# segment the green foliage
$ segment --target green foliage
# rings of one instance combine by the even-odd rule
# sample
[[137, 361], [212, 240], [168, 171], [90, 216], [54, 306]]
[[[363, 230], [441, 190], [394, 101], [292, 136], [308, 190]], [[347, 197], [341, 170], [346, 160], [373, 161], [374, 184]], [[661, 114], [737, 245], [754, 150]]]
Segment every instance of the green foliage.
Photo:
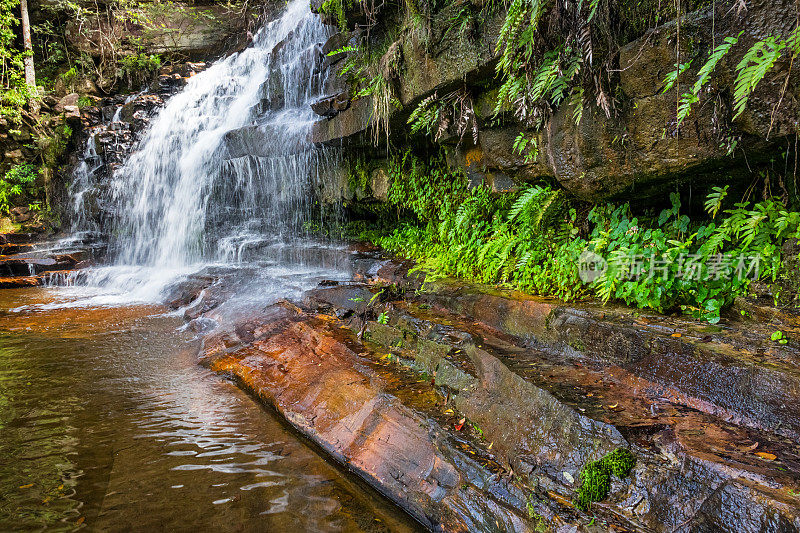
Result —
[[578, 491], [578, 498], [576, 505], [579, 509], [588, 510], [591, 503], [604, 500], [610, 491], [610, 475], [612, 474], [619, 478], [627, 477], [635, 464], [635, 456], [627, 449], [620, 448], [597, 461], [588, 462], [580, 472], [581, 484]]
[[325, 0], [319, 8], [319, 13], [325, 15], [335, 17], [340, 31], [348, 31], [345, 9], [352, 7], [354, 3], [353, 0]]
[[[604, 300], [620, 299], [630, 304], [666, 312], [677, 309], [714, 323], [719, 320], [721, 310], [731, 304], [735, 297], [746, 293], [754, 273], [752, 269], [757, 264], [759, 278], [776, 279], [781, 267], [781, 245], [785, 239], [798, 236], [799, 213], [789, 211], [780, 200], [772, 198], [753, 204], [741, 202], [722, 212], [726, 215], [717, 225], [713, 222], [703, 225], [693, 224], [687, 215], [680, 215], [680, 201], [677, 195], [672, 194], [672, 208], [662, 211], [654, 228], [643, 226], [637, 218], [631, 216], [628, 205], [599, 207], [590, 212], [589, 220], [595, 225], [588, 246], [589, 250], [607, 257], [609, 263], [607, 271], [593, 283], [594, 292]], [[719, 210], [726, 188], [713, 192], [706, 204], [714, 215]], [[630, 262], [632, 257], [640, 257], [649, 270], [631, 277], [624, 274], [638, 267]]]
[[0, 181], [0, 213], [7, 213], [13, 206], [13, 201], [21, 196], [33, 194], [34, 190], [34, 183], [38, 174], [38, 169], [33, 164], [20, 164], [11, 168]]
[[547, 52], [543, 55], [537, 68], [531, 68], [531, 62], [537, 59], [531, 56], [534, 49], [531, 42], [526, 45], [519, 43], [523, 48], [515, 56], [508, 58], [501, 58], [498, 68], [504, 76], [504, 81], [500, 88], [494, 114], [499, 114], [507, 106], [512, 106], [517, 117], [523, 124], [539, 129], [548, 111], [559, 106], [565, 98], [571, 94], [572, 85], [581, 70], [582, 60], [581, 55], [567, 45]]
[[[701, 91], [703, 87], [709, 80], [712, 73], [721, 59], [728, 53], [732, 46], [737, 43], [739, 38], [727, 37], [722, 44], [718, 45], [713, 51], [706, 63], [700, 68], [696, 81], [688, 92], [682, 94], [678, 104], [677, 117], [677, 124], [680, 125], [690, 113], [693, 104], [699, 102]], [[679, 70], [669, 73], [668, 78], [672, 77], [671, 82], [666, 84], [670, 89], [680, 74]]]
[[121, 57], [118, 61], [117, 70], [117, 78], [126, 79], [130, 86], [144, 81], [160, 68], [162, 63], [160, 55], [154, 54], [137, 53]]
[[370, 183], [369, 176], [369, 170], [364, 159], [358, 158], [350, 165], [348, 175], [348, 185], [351, 190], [356, 191], [362, 191], [367, 194]]
[[750, 95], [758, 84], [773, 66], [787, 45], [787, 41], [780, 41], [773, 35], [761, 41], [756, 42], [746, 53], [736, 67], [737, 75], [734, 85], [734, 118], [738, 117], [744, 110]]
[[704, 206], [707, 213], [713, 218], [715, 218], [722, 206], [724, 200], [728, 193], [729, 185], [724, 187], [713, 187], [712, 192], [708, 195]]
[[575, 257], [580, 253], [580, 242], [572, 239], [578, 231], [572, 226], [575, 210], [569, 210], [562, 192], [540, 187], [522, 196], [512, 207], [510, 197], [497, 197], [484, 187], [467, 190], [465, 177], [459, 173], [446, 172], [441, 164], [429, 165], [407, 153], [393, 171], [389, 199], [395, 205], [412, 211], [421, 223], [404, 223], [391, 234], [373, 237], [383, 247], [406, 254], [419, 260], [432, 276], [453, 275], [486, 283], [507, 283], [527, 291], [558, 295], [565, 298], [574, 297], [584, 292], [577, 274]]
[[19, 0], [0, 0], [0, 116], [4, 116], [19, 124], [21, 117], [21, 110], [34, 95], [31, 89], [26, 85], [23, 60], [29, 53], [19, 51], [15, 45], [15, 27], [19, 25], [19, 21], [15, 14], [19, 8]]
[[680, 64], [676, 63], [675, 65], [676, 69], [667, 73], [667, 74], [664, 80], [664, 86], [662, 89], [662, 94], [667, 92], [672, 89], [679, 78], [687, 69], [691, 66], [692, 60]]
[[535, 136], [527, 137], [524, 132], [520, 132], [513, 143], [512, 149], [516, 153], [524, 156], [526, 162], [537, 162], [539, 157], [538, 138]]
[[783, 332], [779, 330], [776, 331], [771, 334], [771, 340], [780, 344], [787, 344], [788, 340]]
[[466, 87], [451, 92], [439, 99], [436, 93], [422, 100], [409, 117], [408, 122], [411, 126], [411, 133], [422, 132], [432, 137], [434, 141], [440, 140], [446, 133], [452, 129], [461, 141], [467, 133], [471, 132], [474, 144], [478, 144], [478, 125], [471, 95]]
[[54, 168], [58, 162], [59, 158], [63, 155], [68, 145], [73, 133], [72, 129], [69, 125], [65, 124], [54, 129], [51, 135], [47, 135], [37, 138], [37, 144], [45, 167]]
[[[795, 58], [800, 50], [800, 25], [784, 39], [774, 35], [756, 42], [749, 48], [735, 68], [736, 74], [734, 82], [733, 107], [735, 119], [742, 114], [751, 95], [761, 81], [772, 68], [785, 51], [789, 51]], [[679, 127], [689, 115], [694, 104], [698, 103], [704, 86], [708, 84], [717, 66], [737, 43], [743, 32], [735, 37], [728, 36], [714, 49], [698, 72], [697, 78], [689, 90], [680, 96], [677, 106], [677, 124]], [[672, 89], [686, 70], [690, 67], [693, 59], [679, 65], [676, 63], [676, 69], [667, 74], [662, 92], [666, 92]]]
[[[405, 221], [390, 230], [367, 236], [385, 248], [414, 258], [432, 277], [455, 276], [483, 283], [499, 284], [531, 293], [571, 300], [592, 295], [606, 301], [613, 299], [635, 306], [665, 312], [680, 311], [714, 323], [737, 296], [745, 295], [754, 277], [776, 281], [782, 268], [781, 247], [786, 239], [800, 237], [800, 213], [788, 209], [780, 200], [772, 198], [755, 203], [739, 202], [725, 209], [728, 188], [714, 188], [705, 204], [712, 221], [701, 224], [680, 213], [681, 205], [678, 195], [671, 195], [672, 206], [655, 217], [640, 218], [633, 215], [628, 204], [595, 206], [583, 221], [563, 191], [537, 184], [516, 195], [496, 196], [483, 186], [467, 190], [465, 176], [447, 171], [442, 159], [427, 162], [407, 152], [401, 157], [393, 158], [389, 203], [416, 216], [414, 221]], [[578, 273], [579, 258], [584, 250], [593, 252], [608, 260], [608, 269], [590, 283], [582, 283]], [[586, 228], [582, 237], [578, 227]]]
[[635, 465], [636, 461], [635, 457], [628, 449], [619, 448], [606, 456], [601, 460], [602, 466], [608, 472], [619, 478], [626, 478], [628, 475]]
[[593, 461], [586, 464], [580, 473], [581, 483], [578, 492], [578, 498], [576, 505], [579, 509], [588, 510], [591, 503], [604, 500], [607, 496], [610, 490], [610, 477], [607, 471], [601, 465], [602, 461]]
[[389, 193], [389, 202], [398, 207], [411, 211], [421, 220], [436, 220], [444, 213], [451, 211], [467, 196], [466, 181], [463, 174], [448, 172], [442, 156], [433, 157], [429, 162], [417, 157], [409, 150], [400, 155], [393, 156], [388, 169], [391, 182]]
[[359, 47], [347, 45], [337, 49], [331, 51], [326, 54], [327, 57], [332, 57], [342, 53], [359, 52]]

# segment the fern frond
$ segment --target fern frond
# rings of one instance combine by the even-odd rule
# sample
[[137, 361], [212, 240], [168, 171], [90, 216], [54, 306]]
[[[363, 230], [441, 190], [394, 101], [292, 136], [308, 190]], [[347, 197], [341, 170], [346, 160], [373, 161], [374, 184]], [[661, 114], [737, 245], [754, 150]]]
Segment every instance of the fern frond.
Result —
[[761, 41], [757, 41], [746, 53], [736, 67], [737, 75], [734, 85], [734, 119], [738, 117], [744, 110], [750, 96], [758, 84], [772, 67], [780, 56], [782, 51], [788, 44], [784, 41], [777, 41], [773, 35]]
[[721, 207], [724, 199], [727, 195], [729, 186], [727, 185], [724, 187], [712, 187], [713, 192], [708, 194], [707, 198], [704, 205], [706, 212], [713, 218], [715, 218]]

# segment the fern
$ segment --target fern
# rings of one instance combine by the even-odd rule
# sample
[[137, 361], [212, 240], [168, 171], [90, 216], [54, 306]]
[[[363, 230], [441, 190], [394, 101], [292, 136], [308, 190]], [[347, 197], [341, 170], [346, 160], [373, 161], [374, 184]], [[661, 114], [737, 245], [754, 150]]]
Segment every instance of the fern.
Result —
[[745, 108], [748, 100], [753, 91], [766, 74], [774, 65], [783, 50], [787, 45], [787, 41], [778, 41], [773, 35], [761, 41], [756, 42], [745, 54], [736, 68], [737, 74], [734, 86], [734, 119], [741, 115]]
[[664, 86], [661, 92], [663, 94], [671, 90], [677, 81], [680, 75], [688, 69], [691, 65], [692, 61], [691, 60], [687, 62], [682, 64], [675, 63], [677, 64], [673, 65], [676, 67], [675, 70], [669, 72], [666, 76], [664, 80]]
[[704, 205], [706, 212], [713, 218], [715, 218], [721, 207], [724, 199], [727, 195], [729, 186], [723, 187], [712, 187], [713, 192], [708, 195]]
[[700, 93], [704, 85], [708, 82], [713, 71], [721, 60], [737, 42], [742, 32], [736, 37], [726, 37], [723, 43], [717, 46], [713, 51], [709, 58], [699, 70], [697, 79], [691, 88], [689, 92], [683, 94], [680, 99], [677, 112], [677, 122], [679, 126], [690, 113], [692, 105], [698, 102]]
[[330, 57], [343, 53], [356, 52], [360, 51], [358, 47], [348, 45], [335, 50], [330, 51], [326, 55]]
[[577, 87], [579, 88], [573, 89], [569, 102], [574, 108], [573, 115], [573, 120], [575, 125], [579, 126], [582, 120], [583, 110], [584, 105], [583, 100], [584, 93], [583, 88]]
[[698, 72], [698, 77], [692, 88], [692, 92], [696, 95], [698, 95], [702, 87], [706, 84], [717, 65], [721, 60], [738, 41], [743, 32], [740, 32], [737, 37], [726, 37], [723, 43], [717, 46], [713, 51], [706, 62]]
[[515, 201], [510, 210], [508, 215], [508, 219], [510, 222], [515, 220], [523, 210], [527, 210], [533, 205], [534, 205], [539, 196], [547, 190], [539, 186], [533, 186], [527, 190]]

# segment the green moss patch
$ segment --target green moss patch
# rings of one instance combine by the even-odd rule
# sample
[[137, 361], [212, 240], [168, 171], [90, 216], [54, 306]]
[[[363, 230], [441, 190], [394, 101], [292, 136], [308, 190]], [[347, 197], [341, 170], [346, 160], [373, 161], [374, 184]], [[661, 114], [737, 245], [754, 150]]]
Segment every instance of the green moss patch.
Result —
[[635, 458], [629, 450], [620, 448], [602, 458], [598, 461], [592, 461], [586, 464], [580, 473], [581, 483], [578, 493], [578, 498], [576, 505], [579, 509], [588, 510], [592, 502], [602, 501], [607, 497], [610, 490], [610, 478], [612, 474], [621, 479], [627, 477], [635, 464]]

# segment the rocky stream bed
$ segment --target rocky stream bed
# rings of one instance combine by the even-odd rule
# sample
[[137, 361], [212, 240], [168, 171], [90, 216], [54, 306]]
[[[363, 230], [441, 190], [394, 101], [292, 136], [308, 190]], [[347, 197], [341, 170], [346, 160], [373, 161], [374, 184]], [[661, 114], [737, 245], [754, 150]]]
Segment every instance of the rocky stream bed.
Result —
[[[179, 311], [201, 341], [197, 362], [234, 380], [321, 448], [432, 531], [797, 531], [800, 527], [800, 365], [796, 340], [800, 335], [800, 318], [750, 301], [746, 318], [729, 319], [718, 325], [589, 303], [576, 305], [448, 280], [426, 283], [410, 262], [391, 259], [375, 249], [355, 246], [346, 251], [352, 274], [347, 279], [327, 280], [287, 301], [229, 309], [244, 283], [236, 271], [209, 267], [171, 286], [165, 294], [167, 305]], [[26, 287], [74, 278], [91, 263], [92, 249], [77, 241], [35, 242], [33, 235], [4, 235], [1, 287]], [[577, 504], [587, 465], [621, 449], [632, 451], [636, 464], [626, 478], [609, 477], [609, 494], [583, 510]], [[778, 328], [791, 340], [785, 345], [769, 339]]]
[[[353, 278], [324, 281], [298, 298], [229, 313], [226, 306], [240, 280], [218, 268], [192, 275], [169, 290], [166, 303], [179, 311], [202, 340], [197, 362], [236, 381], [327, 453], [331, 459], [347, 467], [429, 529], [437, 531], [678, 531], [785, 532], [800, 530], [800, 362], [795, 339], [784, 345], [770, 341], [770, 332], [779, 327], [791, 340], [800, 335], [799, 319], [752, 306], [753, 318], [727, 321], [717, 326], [610, 306], [574, 305], [445, 280], [425, 284], [409, 263], [386, 258], [377, 250], [354, 246], [348, 252]], [[585, 465], [620, 449], [631, 450], [636, 462], [628, 477], [610, 476], [609, 494], [583, 511], [576, 506]], [[12, 277], [19, 285], [34, 284], [37, 275]]]

